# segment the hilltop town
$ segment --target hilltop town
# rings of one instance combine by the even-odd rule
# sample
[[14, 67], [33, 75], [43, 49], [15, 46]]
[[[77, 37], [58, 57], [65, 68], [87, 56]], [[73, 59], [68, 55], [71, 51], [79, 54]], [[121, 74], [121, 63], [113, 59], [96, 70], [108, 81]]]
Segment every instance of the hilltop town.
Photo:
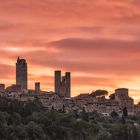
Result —
[[54, 74], [54, 87], [55, 91], [53, 92], [42, 91], [40, 88], [40, 83], [38, 82], [35, 83], [35, 88], [31, 90], [28, 89], [28, 67], [27, 63], [25, 59], [21, 59], [18, 57], [16, 64], [16, 84], [14, 84], [8, 87], [5, 87], [5, 84], [0, 84], [0, 95], [11, 99], [16, 99], [23, 102], [27, 102], [29, 100], [33, 100], [37, 98], [42, 104], [45, 108], [58, 110], [59, 111], [64, 110], [66, 113], [75, 112], [79, 113], [83, 111], [88, 112], [96, 112], [104, 116], [110, 116], [111, 112], [116, 112], [119, 116], [128, 115], [136, 115], [140, 113], [140, 104], [135, 105], [134, 103], [134, 99], [129, 96], [129, 89], [125, 88], [120, 88], [115, 90], [114, 94], [111, 95], [109, 99], [105, 98], [106, 91], [102, 90], [98, 90], [92, 93], [87, 93], [81, 94], [75, 97], [71, 97], [71, 74], [70, 72], [66, 72], [64, 76], [61, 75], [61, 71], [59, 70], [55, 71]]

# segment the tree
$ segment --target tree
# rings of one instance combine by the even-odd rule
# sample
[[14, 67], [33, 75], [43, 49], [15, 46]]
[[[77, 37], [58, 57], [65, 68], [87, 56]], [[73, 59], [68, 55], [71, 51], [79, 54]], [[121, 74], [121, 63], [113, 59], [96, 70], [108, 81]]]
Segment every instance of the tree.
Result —
[[83, 111], [81, 114], [82, 119], [85, 121], [89, 121], [89, 114]]
[[41, 126], [41, 125], [34, 123], [36, 122], [31, 121], [31, 123], [30, 121], [26, 127], [26, 130], [28, 134], [28, 136], [30, 140], [34, 140], [38, 139], [45, 140], [46, 139], [46, 135], [45, 135], [43, 130]]
[[12, 115], [9, 117], [8, 123], [10, 124], [14, 124], [19, 125], [20, 124], [22, 119], [20, 114], [15, 112], [10, 114]]
[[114, 112], [110, 112], [112, 113], [110, 114], [112, 118], [117, 118], [119, 116], [117, 112], [113, 111]]
[[100, 97], [107, 96], [108, 95], [108, 91], [104, 90], [95, 90], [97, 91], [93, 91], [90, 95], [93, 97]]
[[10, 117], [10, 115], [6, 112], [0, 112], [0, 125], [5, 124], [7, 124]]
[[27, 139], [28, 140], [28, 137], [27, 132], [24, 125], [10, 125], [8, 126], [7, 127], [7, 133], [6, 131], [7, 134], [5, 139], [8, 140], [23, 140]]
[[99, 133], [96, 140], [112, 140], [112, 136], [109, 132], [103, 131], [101, 132], [99, 132]]
[[108, 97], [112, 100], [115, 100], [115, 94], [112, 94]]

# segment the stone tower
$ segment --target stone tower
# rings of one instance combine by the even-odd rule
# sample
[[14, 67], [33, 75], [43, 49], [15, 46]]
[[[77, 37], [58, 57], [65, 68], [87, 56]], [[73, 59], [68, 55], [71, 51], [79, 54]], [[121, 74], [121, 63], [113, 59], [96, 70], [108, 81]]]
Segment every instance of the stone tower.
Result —
[[70, 72], [66, 72], [65, 76], [66, 88], [66, 97], [69, 98], [71, 97], [71, 73]]
[[70, 98], [71, 96], [71, 73], [70, 72], [66, 72], [65, 75], [66, 76], [61, 76], [61, 71], [55, 71], [55, 93], [61, 96], [62, 97]]
[[55, 71], [55, 93], [60, 94], [60, 90], [61, 82], [61, 71]]
[[16, 65], [16, 85], [20, 85], [22, 89], [26, 89], [27, 91], [28, 85], [27, 70], [27, 64], [25, 59], [21, 59], [18, 57]]
[[36, 82], [35, 85], [35, 93], [38, 94], [39, 94], [41, 90], [40, 87], [40, 82]]

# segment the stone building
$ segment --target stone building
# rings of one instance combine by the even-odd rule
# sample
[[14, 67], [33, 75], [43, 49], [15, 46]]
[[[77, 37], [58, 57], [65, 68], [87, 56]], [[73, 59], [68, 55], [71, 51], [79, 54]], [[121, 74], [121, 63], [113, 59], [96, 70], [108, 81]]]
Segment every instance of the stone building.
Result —
[[70, 72], [66, 72], [65, 77], [66, 91], [66, 97], [69, 98], [71, 97], [71, 73]]
[[134, 98], [133, 100], [130, 96], [129, 98], [129, 90], [126, 88], [118, 88], [120, 89], [116, 89], [115, 92], [115, 100], [118, 102], [121, 109], [122, 111], [125, 107], [126, 109], [127, 107], [128, 113], [129, 114], [133, 115], [134, 109]]
[[22, 91], [21, 86], [19, 85], [12, 85], [8, 87], [7, 87], [5, 91], [7, 94], [16, 96], [21, 95]]
[[55, 71], [55, 93], [60, 94], [60, 90], [61, 82], [61, 71]]
[[55, 93], [63, 97], [70, 98], [71, 96], [71, 76], [70, 72], [66, 72], [65, 75], [66, 76], [61, 76], [61, 71], [55, 71]]
[[40, 82], [36, 82], [35, 85], [35, 93], [38, 94], [39, 94], [41, 90], [40, 87]]
[[0, 84], [0, 92], [4, 92], [5, 90], [5, 84]]
[[16, 65], [16, 83], [17, 85], [21, 85], [21, 87], [24, 91], [26, 89], [27, 91], [28, 86], [27, 71], [27, 64], [25, 59], [21, 59], [18, 57]]

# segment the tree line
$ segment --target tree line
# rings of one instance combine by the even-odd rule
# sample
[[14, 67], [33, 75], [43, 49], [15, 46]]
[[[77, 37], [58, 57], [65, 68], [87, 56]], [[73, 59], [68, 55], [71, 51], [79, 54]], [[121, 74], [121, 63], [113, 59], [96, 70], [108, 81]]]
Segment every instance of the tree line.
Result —
[[120, 118], [115, 112], [112, 112], [112, 117], [107, 117], [105, 118], [96, 112], [90, 113], [86, 113], [83, 109], [83, 112], [79, 113], [74, 113], [68, 114], [63, 111], [49, 110], [43, 107], [41, 103], [39, 102], [37, 98], [33, 101], [23, 102], [16, 100], [12, 100], [4, 97], [0, 97], [0, 139], [3, 140], [140, 140], [140, 130], [139, 123], [140, 125], [140, 120], [138, 116], [134, 116], [130, 118], [127, 118], [124, 122], [124, 118]]

